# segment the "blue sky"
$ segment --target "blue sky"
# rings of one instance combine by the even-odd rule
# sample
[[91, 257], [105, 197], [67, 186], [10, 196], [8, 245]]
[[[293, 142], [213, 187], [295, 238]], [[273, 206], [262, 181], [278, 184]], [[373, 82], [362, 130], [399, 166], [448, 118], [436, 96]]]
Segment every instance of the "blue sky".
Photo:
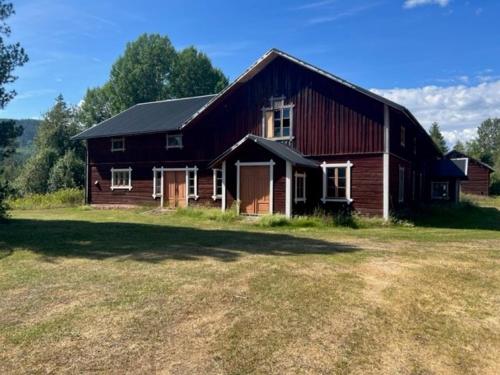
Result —
[[20, 77], [13, 86], [19, 95], [0, 113], [1, 117], [24, 118], [39, 118], [52, 104], [55, 97], [61, 92], [70, 103], [78, 104], [88, 87], [104, 84], [112, 63], [124, 49], [125, 44], [145, 32], [167, 34], [177, 49], [193, 45], [206, 53], [232, 80], [268, 49], [276, 47], [353, 82], [389, 97], [409, 107], [426, 128], [434, 119], [441, 123], [449, 142], [462, 138], [470, 138], [479, 122], [487, 116], [500, 116], [500, 32], [498, 26], [500, 1], [424, 0], [354, 0], [234, 1], [68, 1], [50, 0], [28, 1], [13, 1], [17, 14], [8, 20], [13, 30], [11, 40], [21, 42], [30, 56], [30, 62], [16, 72]]

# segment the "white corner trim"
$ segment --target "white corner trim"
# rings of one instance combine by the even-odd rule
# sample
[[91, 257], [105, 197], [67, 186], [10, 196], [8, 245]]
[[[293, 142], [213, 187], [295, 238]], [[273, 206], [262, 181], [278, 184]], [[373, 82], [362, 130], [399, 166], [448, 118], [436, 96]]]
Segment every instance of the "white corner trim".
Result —
[[[112, 191], [115, 190], [132, 190], [132, 168], [130, 167], [128, 168], [111, 168], [111, 184], [110, 188]], [[129, 176], [127, 185], [123, 185], [117, 186], [115, 185], [114, 176], [114, 172], [128, 172], [128, 176]]]
[[389, 163], [390, 157], [389, 153], [390, 129], [390, 116], [388, 104], [384, 104], [384, 129], [383, 127], [384, 135], [384, 142], [383, 165], [383, 216], [384, 220], [389, 220]]
[[[294, 177], [295, 177], [294, 182], [295, 180], [294, 191], [295, 191], [294, 196], [294, 203], [302, 202], [306, 203], [306, 174], [305, 172], [299, 173], [300, 172], [295, 172]], [[297, 190], [298, 182], [298, 178], [303, 178], [303, 183], [302, 181], [303, 187], [303, 197], [298, 197], [297, 193], [298, 189]]]
[[223, 193], [221, 205], [221, 210], [224, 211], [226, 210], [226, 201], [227, 197], [226, 188], [226, 161], [223, 161], [222, 164], [222, 175], [223, 179], [222, 184], [222, 195]]
[[292, 165], [290, 161], [286, 161], [286, 171], [285, 192], [285, 213], [286, 217], [290, 218], [292, 215]]
[[[324, 205], [327, 202], [344, 202], [349, 204], [353, 202], [353, 200], [351, 197], [351, 169], [353, 165], [349, 160], [344, 163], [327, 163], [324, 161], [321, 165], [323, 176], [322, 192], [322, 196], [321, 200]], [[327, 168], [346, 168], [346, 198], [337, 198], [327, 197]]]

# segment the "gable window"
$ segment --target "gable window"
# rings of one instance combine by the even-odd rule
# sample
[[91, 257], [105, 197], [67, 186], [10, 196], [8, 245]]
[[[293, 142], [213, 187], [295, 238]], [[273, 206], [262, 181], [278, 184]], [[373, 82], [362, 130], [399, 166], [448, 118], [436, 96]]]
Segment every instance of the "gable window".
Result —
[[406, 141], [406, 136], [405, 127], [403, 126], [401, 126], [400, 131], [400, 143], [401, 147], [405, 147]]
[[180, 133], [174, 133], [172, 134], [167, 134], [166, 139], [166, 149], [182, 148], [183, 147], [182, 140], [182, 134]]
[[295, 175], [295, 203], [300, 202], [306, 202], [306, 174], [304, 173], [300, 173], [296, 172]]
[[188, 191], [188, 198], [191, 198], [198, 199], [197, 188], [197, 169], [196, 167], [193, 169], [188, 169], [186, 175]]
[[159, 169], [153, 168], [153, 198], [156, 198], [162, 196], [162, 185], [161, 187], [162, 179], [162, 169]]
[[417, 153], [417, 140], [415, 136], [413, 139], [413, 154], [416, 155]]
[[117, 138], [111, 138], [111, 152], [124, 151], [125, 151], [125, 138], [123, 137], [119, 137]]
[[132, 170], [130, 167], [125, 169], [119, 169], [111, 168], [111, 190], [122, 189], [132, 190], [131, 174]]
[[223, 170], [221, 169], [213, 169], [213, 193], [212, 198], [213, 200], [222, 199], [223, 195]]
[[278, 98], [270, 98], [270, 107], [263, 109], [263, 136], [267, 138], [276, 139], [283, 139], [283, 140], [292, 138], [293, 118], [293, 105], [285, 105], [282, 97]]
[[346, 202], [350, 203], [352, 201], [350, 189], [351, 185], [351, 171], [352, 163], [349, 162], [345, 163], [338, 163], [328, 164], [324, 162], [321, 166], [323, 170], [323, 193], [322, 202], [324, 203], [329, 201], [338, 202]]
[[399, 178], [398, 197], [398, 202], [400, 203], [404, 202], [405, 188], [405, 168], [401, 166], [399, 168]]
[[449, 199], [449, 186], [448, 182], [432, 182], [432, 199], [445, 199], [443, 200]]

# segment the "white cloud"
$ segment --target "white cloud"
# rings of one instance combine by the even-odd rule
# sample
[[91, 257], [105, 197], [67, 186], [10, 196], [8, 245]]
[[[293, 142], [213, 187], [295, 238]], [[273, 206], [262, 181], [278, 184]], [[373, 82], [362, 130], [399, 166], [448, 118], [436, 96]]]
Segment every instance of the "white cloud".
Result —
[[427, 130], [434, 121], [438, 122], [448, 143], [452, 144], [458, 140], [467, 141], [474, 137], [478, 125], [488, 117], [500, 117], [500, 80], [479, 83], [474, 86], [457, 85], [444, 87], [440, 86], [428, 86], [416, 88], [371, 89], [376, 93], [405, 106], [412, 112]]
[[407, 9], [411, 9], [419, 6], [430, 5], [438, 5], [441, 7], [446, 7], [450, 2], [450, 0], [405, 0], [403, 7]]

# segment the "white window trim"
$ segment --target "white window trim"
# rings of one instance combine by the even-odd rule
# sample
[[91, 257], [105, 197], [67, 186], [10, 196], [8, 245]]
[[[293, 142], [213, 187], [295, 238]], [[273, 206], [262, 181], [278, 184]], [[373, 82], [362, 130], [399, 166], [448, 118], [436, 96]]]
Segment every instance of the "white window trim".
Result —
[[[405, 182], [406, 176], [405, 167], [403, 166], [399, 166], [398, 183], [398, 202], [400, 203], [404, 203], [405, 199]], [[401, 177], [401, 172], [403, 172], [403, 182], [401, 186], [401, 180], [400, 175]], [[402, 195], [401, 193], [402, 191]]]
[[[153, 192], [152, 197], [156, 199], [158, 197], [162, 197], [163, 195], [163, 173], [162, 168], [157, 168], [155, 167], [151, 170], [153, 170]], [[161, 172], [161, 174], [160, 181], [161, 179], [160, 186], [160, 193], [156, 193], [157, 173], [157, 172]]]
[[[215, 202], [218, 199], [223, 199], [224, 179], [224, 169], [218, 169], [214, 168], [213, 171], [213, 193], [212, 198]], [[222, 182], [222, 194], [217, 194], [217, 172], [221, 172]]]
[[[322, 196], [321, 200], [324, 205], [327, 202], [345, 202], [349, 204], [353, 202], [353, 200], [351, 197], [351, 168], [353, 165], [349, 160], [345, 163], [327, 163], [324, 161], [321, 166], [323, 173], [323, 181]], [[327, 198], [327, 168], [346, 168], [346, 198]]]
[[[305, 172], [299, 173], [300, 172], [295, 172], [295, 185], [294, 201], [295, 203], [302, 202], [306, 202], [306, 174]], [[303, 184], [302, 182], [303, 188], [303, 197], [298, 197], [297, 194], [298, 189], [297, 188], [298, 184], [298, 180], [299, 178], [303, 178]]]
[[237, 209], [238, 215], [240, 212], [240, 166], [269, 166], [269, 171], [270, 175], [269, 182], [269, 213], [273, 215], [273, 190], [274, 168], [275, 163], [272, 158], [269, 162], [240, 162], [238, 159], [235, 164], [237, 171], [237, 186], [236, 193]]
[[[182, 133], [167, 133], [166, 136], [166, 144], [165, 148], [168, 150], [171, 149], [182, 149], [183, 147], [183, 137]], [[169, 142], [168, 141], [169, 137], [173, 137], [176, 136], [180, 136], [180, 145], [173, 146], [169, 146]]]
[[[113, 191], [114, 190], [132, 190], [132, 175], [131, 177], [132, 172], [132, 168], [130, 167], [128, 168], [111, 168], [111, 185], [110, 189]], [[115, 184], [114, 177], [114, 172], [128, 172], [129, 176], [128, 183], [127, 185], [116, 186]]]
[[[292, 103], [288, 104], [284, 104], [276, 108], [273, 106], [274, 100], [285, 100], [284, 96], [279, 97], [270, 97], [270, 106], [262, 108], [262, 137], [267, 139], [274, 140], [294, 140], [293, 129], [294, 110], [295, 105]], [[266, 132], [266, 128], [265, 113], [269, 111], [273, 111], [279, 109], [282, 111], [287, 108], [290, 109], [290, 136], [269, 137], [268, 139]], [[274, 133], [274, 117], [273, 118], [273, 135]], [[274, 112], [273, 115], [274, 116]]]
[[[116, 152], [125, 151], [125, 137], [112, 137], [111, 140], [111, 152]], [[121, 148], [114, 148], [114, 142], [120, 140], [121, 140], [123, 145], [123, 147]]]
[[[449, 182], [447, 181], [432, 181], [431, 184], [431, 199], [434, 200], [449, 200], [450, 198]], [[444, 197], [435, 197], [434, 194], [434, 185], [437, 184], [446, 184], [447, 186], [447, 197], [443, 198]]]

